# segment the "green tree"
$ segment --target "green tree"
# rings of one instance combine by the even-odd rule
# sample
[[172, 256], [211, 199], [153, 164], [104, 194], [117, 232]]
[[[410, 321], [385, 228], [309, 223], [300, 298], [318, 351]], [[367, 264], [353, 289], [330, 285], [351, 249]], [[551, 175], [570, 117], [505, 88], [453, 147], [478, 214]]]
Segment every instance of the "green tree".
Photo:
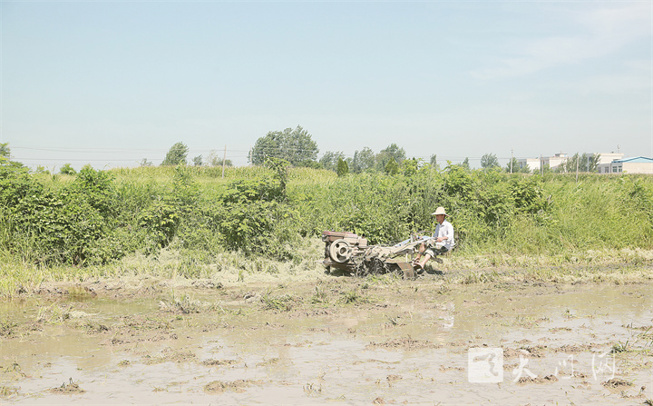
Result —
[[165, 166], [186, 165], [187, 161], [188, 147], [184, 144], [182, 142], [178, 142], [173, 145], [167, 153], [165, 158], [161, 164], [161, 166]]
[[598, 161], [600, 156], [599, 154], [583, 153], [581, 156], [578, 152], [570, 158], [565, 162], [564, 167], [566, 171], [571, 173], [576, 172], [577, 165], [579, 172], [595, 172], [597, 169]]
[[379, 152], [376, 157], [377, 167], [380, 170], [385, 170], [386, 166], [390, 161], [394, 161], [398, 170], [398, 165], [406, 158], [406, 154], [404, 149], [399, 147], [397, 144], [393, 143], [392, 144]]
[[506, 172], [511, 173], [515, 173], [522, 172], [522, 166], [529, 167], [526, 165], [521, 165], [517, 159], [518, 158], [512, 157], [510, 161], [506, 164]]
[[337, 163], [337, 173], [338, 177], [342, 177], [347, 175], [349, 172], [349, 168], [347, 162], [340, 157], [339, 156]]
[[430, 166], [435, 169], [439, 169], [437, 161], [437, 156], [436, 154], [432, 154], [429, 161]]
[[0, 143], [0, 161], [8, 161], [10, 158], [10, 151], [9, 144], [7, 143]]
[[470, 168], [469, 162], [469, 158], [467, 156], [462, 163], [461, 166], [467, 170], [471, 169]]
[[60, 168], [60, 172], [61, 174], [70, 175], [75, 175], [76, 173], [75, 169], [72, 167], [70, 163], [66, 163]]
[[153, 166], [153, 164], [152, 162], [147, 160], [147, 158], [143, 158], [140, 162], [139, 165], [142, 167], [149, 167]]
[[488, 154], [484, 154], [481, 158], [481, 167], [484, 169], [488, 169], [500, 167], [498, 159], [496, 155], [495, 154], [487, 153]]
[[373, 169], [375, 164], [375, 154], [369, 147], [365, 147], [361, 150], [355, 152], [353, 157], [351, 166], [352, 172], [356, 173], [360, 173], [368, 171]]
[[290, 128], [280, 131], [269, 132], [265, 137], [262, 137], [257, 140], [251, 154], [251, 163], [258, 165], [264, 164], [267, 158], [276, 158], [283, 159], [295, 166], [308, 166], [317, 161], [317, 156], [319, 151], [316, 143], [310, 134], [299, 125], [294, 130]]
[[399, 169], [399, 165], [394, 159], [390, 159], [387, 163], [384, 168], [385, 173], [389, 175], [395, 175], [398, 173]]
[[420, 166], [420, 161], [422, 160], [419, 161], [415, 158], [410, 158], [412, 159], [407, 159], [402, 162], [401, 167], [402, 171], [405, 176], [410, 177], [414, 176], [418, 171]]
[[196, 166], [202, 166], [203, 164], [202, 155], [199, 155], [193, 158], [193, 165]]
[[319, 162], [322, 168], [329, 170], [336, 171], [338, 167], [339, 161], [345, 159], [344, 153], [340, 151], [338, 152], [328, 151], [321, 157]]
[[286, 189], [288, 181], [288, 170], [289, 162], [283, 159], [270, 157], [265, 160], [265, 166], [272, 170], [274, 174], [275, 179], [278, 180], [280, 187], [280, 192], [281, 200], [285, 200], [286, 196]]
[[[223, 158], [219, 156], [216, 150], [211, 150], [207, 159], [207, 165], [212, 166], [222, 166], [223, 164]], [[224, 161], [224, 165], [228, 167], [230, 167], [234, 165], [230, 159], [225, 159]]]

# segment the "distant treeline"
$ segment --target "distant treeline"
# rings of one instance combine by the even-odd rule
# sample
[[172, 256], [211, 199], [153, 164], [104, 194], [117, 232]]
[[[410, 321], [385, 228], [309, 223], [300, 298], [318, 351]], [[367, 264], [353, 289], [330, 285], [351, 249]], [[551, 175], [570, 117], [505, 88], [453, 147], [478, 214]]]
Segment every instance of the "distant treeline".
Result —
[[606, 249], [653, 248], [653, 177], [627, 175], [612, 177], [589, 174], [580, 177], [550, 174], [540, 175], [509, 174], [502, 170], [470, 170], [460, 165], [448, 165], [443, 169], [416, 164], [403, 165], [391, 174], [374, 172], [338, 176], [332, 171], [308, 168], [290, 168], [285, 161], [269, 159], [267, 167], [227, 168], [223, 180], [221, 168], [184, 166], [168, 167], [146, 167], [100, 171], [86, 167], [74, 175], [30, 174], [25, 167], [5, 163], [0, 165], [0, 255], [34, 263], [83, 265], [105, 263], [136, 253], [155, 256], [163, 247], [178, 249], [188, 261], [211, 262], [212, 255], [227, 251], [239, 251], [248, 256], [260, 255], [280, 259], [293, 259], [303, 238], [319, 236], [323, 230], [347, 230], [363, 235], [376, 244], [391, 244], [406, 238], [411, 231], [432, 231], [435, 222], [431, 214], [438, 206], [445, 206], [458, 235], [458, 251], [462, 255], [480, 255], [499, 251], [509, 254], [543, 254]]

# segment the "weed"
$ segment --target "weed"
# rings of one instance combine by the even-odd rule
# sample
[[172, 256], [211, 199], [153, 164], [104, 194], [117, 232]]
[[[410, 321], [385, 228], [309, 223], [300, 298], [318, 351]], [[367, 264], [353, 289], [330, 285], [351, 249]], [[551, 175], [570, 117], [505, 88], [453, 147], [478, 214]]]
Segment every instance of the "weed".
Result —
[[618, 353], [625, 352], [629, 351], [629, 340], [625, 340], [627, 341], [623, 343], [619, 342], [613, 345], [610, 352], [614, 354], [614, 353]]
[[328, 296], [324, 289], [319, 286], [315, 286], [315, 292], [313, 295], [311, 299], [311, 303], [315, 304], [320, 303], [326, 303], [327, 301]]
[[344, 292], [341, 293], [342, 297], [341, 298], [342, 303], [347, 304], [354, 304], [366, 301], [364, 297], [355, 289], [351, 289], [351, 290]]

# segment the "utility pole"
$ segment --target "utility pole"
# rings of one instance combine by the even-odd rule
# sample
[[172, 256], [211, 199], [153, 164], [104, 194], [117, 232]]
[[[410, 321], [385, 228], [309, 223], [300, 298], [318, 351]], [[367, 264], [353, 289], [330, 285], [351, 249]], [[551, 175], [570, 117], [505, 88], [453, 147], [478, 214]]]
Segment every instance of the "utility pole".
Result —
[[225, 145], [223, 158], [222, 171], [222, 178], [224, 178], [225, 167], [226, 159], [226, 145]]

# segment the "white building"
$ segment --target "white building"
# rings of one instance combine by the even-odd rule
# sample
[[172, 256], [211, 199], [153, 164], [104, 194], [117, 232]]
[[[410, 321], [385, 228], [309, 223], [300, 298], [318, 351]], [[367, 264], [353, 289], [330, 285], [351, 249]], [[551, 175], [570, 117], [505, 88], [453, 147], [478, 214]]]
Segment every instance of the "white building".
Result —
[[530, 172], [540, 171], [541, 166], [541, 162], [540, 158], [527, 158], [523, 159], [518, 159], [517, 161], [520, 169], [527, 166]]
[[599, 154], [599, 159], [597, 163], [597, 169], [598, 173], [605, 174], [612, 173], [612, 162], [618, 160], [622, 159], [624, 155], [623, 153], [616, 153], [610, 152], [612, 153], [603, 153]]
[[598, 160], [597, 165], [609, 164], [614, 161], [622, 159], [625, 155], [622, 153], [616, 153], [612, 152], [610, 153], [601, 153], [597, 155], [599, 155], [599, 159]]
[[598, 166], [599, 173], [608, 174], [619, 174], [623, 173], [634, 174], [653, 174], [653, 158], [640, 157], [634, 157], [614, 160], [607, 164], [602, 164]]
[[567, 162], [568, 158], [567, 154], [562, 152], [560, 153], [556, 153], [554, 156], [550, 157], [543, 157], [542, 160], [542, 164], [544, 165], [548, 165], [551, 170], [554, 170], [561, 165], [565, 164]]

